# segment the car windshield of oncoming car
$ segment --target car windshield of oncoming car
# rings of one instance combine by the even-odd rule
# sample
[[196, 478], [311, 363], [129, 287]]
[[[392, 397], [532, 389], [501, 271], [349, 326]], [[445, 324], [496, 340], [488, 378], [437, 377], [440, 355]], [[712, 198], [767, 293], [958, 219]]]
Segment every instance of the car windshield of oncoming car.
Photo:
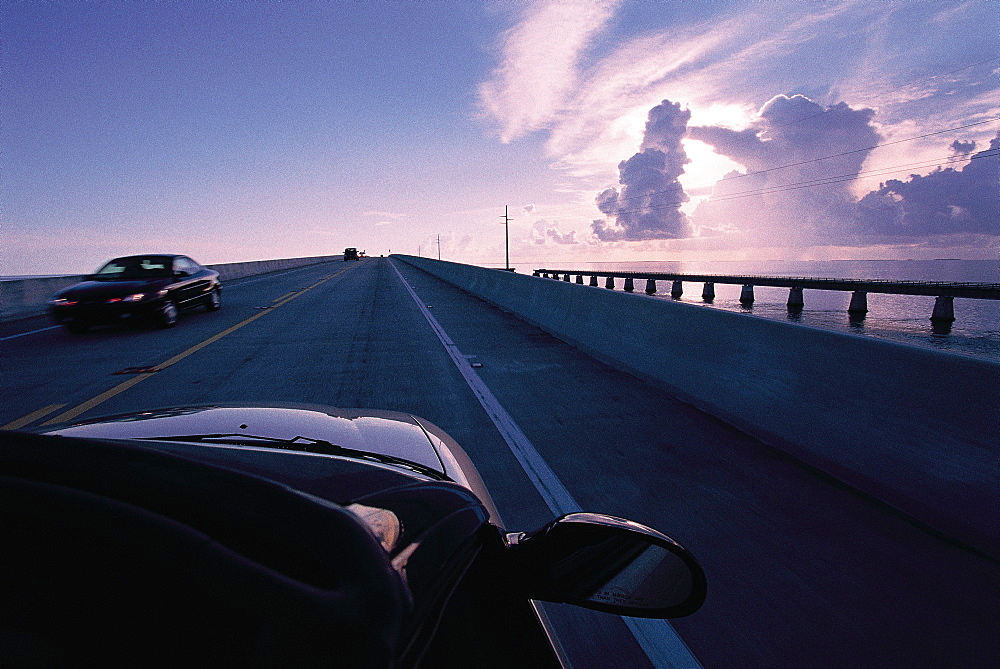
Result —
[[134, 279], [165, 277], [170, 276], [171, 259], [163, 256], [140, 257], [119, 258], [108, 262], [95, 273], [95, 278], [103, 280]]

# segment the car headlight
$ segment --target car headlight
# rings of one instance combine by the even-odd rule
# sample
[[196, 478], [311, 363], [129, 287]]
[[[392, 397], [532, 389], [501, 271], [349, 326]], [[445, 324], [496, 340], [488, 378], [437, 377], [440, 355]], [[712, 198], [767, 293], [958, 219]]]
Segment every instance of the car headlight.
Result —
[[144, 298], [145, 294], [143, 293], [137, 293], [128, 296], [122, 297], [117, 297], [106, 300], [106, 303], [127, 302], [136, 302], [140, 301]]
[[50, 301], [50, 304], [54, 306], [70, 306], [78, 304], [78, 301], [74, 300], [70, 300], [65, 298], [58, 298]]

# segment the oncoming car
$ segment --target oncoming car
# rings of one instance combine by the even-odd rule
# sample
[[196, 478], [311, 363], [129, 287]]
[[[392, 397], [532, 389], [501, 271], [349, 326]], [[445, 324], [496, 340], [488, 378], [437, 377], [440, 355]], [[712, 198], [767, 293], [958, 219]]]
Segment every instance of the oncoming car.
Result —
[[113, 259], [80, 282], [57, 293], [49, 303], [49, 310], [56, 322], [79, 334], [93, 325], [142, 320], [164, 327], [171, 327], [176, 324], [180, 310], [200, 306], [212, 311], [219, 309], [221, 302], [221, 284], [218, 273], [199, 264], [190, 258], [182, 255], [138, 255]]
[[705, 601], [705, 574], [687, 550], [657, 531], [623, 519], [588, 513], [568, 514], [530, 533], [504, 530], [485, 485], [463, 449], [436, 425], [406, 413], [302, 405], [218, 405], [167, 408], [49, 427], [45, 432], [0, 431], [0, 515], [6, 543], [0, 637], [17, 640], [6, 659], [15, 665], [270, 666], [399, 667], [560, 667], [563, 661], [535, 599], [565, 603], [628, 616], [663, 618], [691, 615]]

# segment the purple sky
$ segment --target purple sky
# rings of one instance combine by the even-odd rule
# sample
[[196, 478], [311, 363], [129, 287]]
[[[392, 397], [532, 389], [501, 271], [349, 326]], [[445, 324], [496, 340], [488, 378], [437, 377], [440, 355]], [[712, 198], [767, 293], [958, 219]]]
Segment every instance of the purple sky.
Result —
[[369, 251], [435, 254], [438, 234], [445, 259], [476, 263], [503, 262], [503, 205], [511, 208], [511, 257], [515, 263], [656, 259], [997, 257], [1000, 250], [999, 158], [989, 145], [1000, 131], [1000, 20], [994, 2], [558, 2], [284, 3], [10, 2], [2, 3], [0, 274], [77, 273], [125, 252], [184, 252], [205, 263], [336, 253], [351, 245]]

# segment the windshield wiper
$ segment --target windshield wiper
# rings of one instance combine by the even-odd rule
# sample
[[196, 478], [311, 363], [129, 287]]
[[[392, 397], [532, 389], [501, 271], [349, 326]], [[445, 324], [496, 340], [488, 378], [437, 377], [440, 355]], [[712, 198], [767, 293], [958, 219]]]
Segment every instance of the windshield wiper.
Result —
[[445, 474], [430, 467], [401, 458], [380, 453], [345, 448], [327, 441], [300, 436], [289, 439], [251, 435], [240, 433], [218, 433], [214, 434], [149, 437], [143, 439], [159, 441], [213, 443], [234, 445], [257, 446], [346, 457], [350, 458], [372, 460], [377, 462], [405, 467], [412, 470], [438, 480], [450, 480]]

